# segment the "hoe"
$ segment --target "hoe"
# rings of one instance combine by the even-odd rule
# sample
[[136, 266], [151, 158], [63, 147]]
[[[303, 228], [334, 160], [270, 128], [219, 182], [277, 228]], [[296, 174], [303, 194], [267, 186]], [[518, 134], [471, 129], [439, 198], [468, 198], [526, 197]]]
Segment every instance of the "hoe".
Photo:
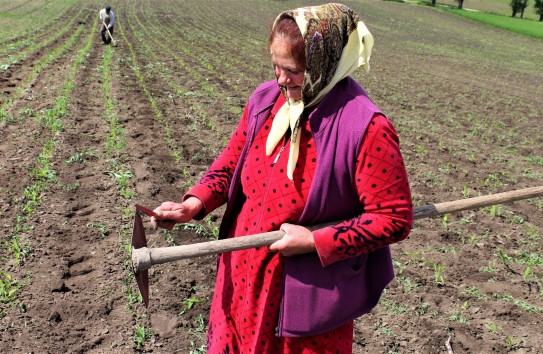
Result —
[[[149, 304], [149, 292], [148, 269], [154, 265], [190, 258], [270, 245], [284, 236], [284, 232], [280, 230], [258, 234], [178, 246], [155, 248], [148, 248], [143, 224], [140, 212], [152, 216], [154, 212], [136, 204], [136, 209], [132, 240], [132, 265], [138, 286], [147, 308]], [[456, 212], [536, 197], [543, 195], [543, 186], [542, 186], [459, 200], [423, 206], [414, 208], [414, 220]], [[308, 227], [313, 230], [338, 223], [335, 222]]]
[[117, 42], [114, 39], [110, 31], [109, 30], [109, 29], [105, 22], [103, 22], [103, 26], [105, 27], [113, 45], [113, 46], [117, 46]]

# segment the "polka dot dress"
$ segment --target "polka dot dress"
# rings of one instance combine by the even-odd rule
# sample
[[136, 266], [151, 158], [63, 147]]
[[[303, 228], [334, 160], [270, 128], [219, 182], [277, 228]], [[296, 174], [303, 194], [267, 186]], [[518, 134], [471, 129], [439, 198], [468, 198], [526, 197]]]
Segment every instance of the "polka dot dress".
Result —
[[[297, 338], [275, 336], [282, 293], [282, 283], [284, 259], [280, 254], [269, 252], [267, 247], [223, 253], [220, 258], [208, 329], [208, 353], [352, 353], [353, 323], [349, 322], [331, 331], [317, 336]], [[301, 215], [306, 203], [317, 162], [316, 149], [308, 121], [303, 122], [298, 163], [291, 182], [286, 175], [289, 141], [286, 137], [277, 146], [270, 156], [265, 155], [265, 145], [273, 118], [273, 113], [254, 140], [244, 163], [241, 179], [242, 187], [246, 199], [228, 237], [234, 237], [260, 233], [276, 230], [285, 222], [295, 223]], [[385, 117], [377, 115], [372, 120], [360, 151], [357, 169], [357, 191], [367, 210], [374, 211], [377, 202], [386, 207], [394, 204], [393, 199], [410, 198], [409, 189], [394, 183], [395, 187], [387, 184], [396, 177], [389, 174], [403, 172], [401, 181], [406, 181], [405, 168], [389, 156], [396, 154], [396, 161], [401, 161], [394, 130], [389, 131], [390, 124]], [[206, 210], [211, 211], [225, 201], [228, 183], [246, 138], [246, 112], [227, 147], [211, 167], [200, 183], [187, 194], [199, 197], [204, 203]], [[336, 228], [328, 227], [314, 234], [318, 251], [323, 263], [330, 263], [353, 255], [352, 247], [346, 250], [344, 238], [362, 253], [374, 247], [374, 242], [369, 246], [349, 240], [350, 229], [339, 235]], [[397, 206], [397, 214], [380, 222], [379, 218], [372, 223], [371, 228], [378, 228], [381, 235], [385, 227], [393, 227], [392, 220], [404, 221], [401, 206]], [[379, 166], [380, 174], [373, 173], [363, 166], [370, 164]], [[382, 139], [373, 139], [383, 133], [383, 130], [395, 136]], [[380, 150], [388, 153], [377, 154], [369, 150], [377, 150], [373, 143], [378, 142]], [[379, 189], [370, 186], [378, 181], [383, 181]], [[382, 192], [384, 186], [390, 189], [392, 193]], [[359, 223], [360, 227], [368, 227], [367, 223]], [[390, 242], [380, 240], [380, 246]]]

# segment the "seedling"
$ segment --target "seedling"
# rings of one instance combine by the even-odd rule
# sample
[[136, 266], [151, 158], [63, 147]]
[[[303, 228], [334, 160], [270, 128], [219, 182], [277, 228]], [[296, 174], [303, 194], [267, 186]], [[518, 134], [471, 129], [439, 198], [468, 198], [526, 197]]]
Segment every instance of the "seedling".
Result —
[[488, 298], [486, 295], [482, 294], [481, 293], [479, 289], [474, 286], [471, 286], [463, 291], [462, 293], [474, 298], [478, 300], [486, 301]]
[[485, 323], [485, 328], [486, 328], [491, 332], [495, 334], [497, 334], [500, 330], [501, 332], [501, 327], [496, 324], [493, 322], [488, 322], [490, 323]]
[[0, 271], [0, 303], [6, 304], [12, 302], [15, 298], [15, 294], [19, 289], [22, 285], [19, 284], [17, 280], [13, 279], [9, 274], [1, 270]]
[[469, 198], [470, 196], [470, 190], [467, 184], [464, 184], [464, 187], [462, 192], [462, 196], [465, 198]]
[[106, 238], [108, 234], [108, 232], [105, 224], [100, 222], [91, 222], [87, 224], [88, 229], [89, 228], [94, 228], [98, 229], [102, 238]]
[[446, 214], [441, 217], [442, 226], [447, 230], [449, 230], [448, 223], [449, 214]]
[[505, 266], [509, 265], [506, 263], [512, 258], [506, 254], [500, 247], [498, 250], [498, 254], [500, 259]]
[[20, 110], [19, 109], [19, 114], [24, 116], [31, 117], [35, 117], [36, 115], [36, 111], [30, 108], [24, 108]]
[[390, 328], [386, 327], [381, 327], [381, 332], [386, 335], [393, 337], [395, 337], [396, 336]]
[[183, 304], [184, 304], [183, 310], [179, 313], [179, 317], [180, 316], [186, 313], [191, 309], [192, 309], [195, 304], [200, 303], [206, 301], [206, 298], [197, 298], [193, 296], [193, 297], [183, 300]]
[[85, 164], [88, 159], [88, 157], [97, 157], [97, 155], [95, 151], [91, 149], [85, 149], [81, 151], [80, 151], [69, 157], [67, 161], [66, 160], [66, 165], [69, 166], [77, 162], [78, 163]]
[[511, 350], [513, 350], [520, 345], [521, 345], [525, 342], [522, 340], [517, 340], [515, 339], [511, 336], [506, 336], [505, 342], [503, 345], [506, 349]]
[[427, 313], [428, 309], [429, 309], [430, 305], [429, 303], [423, 303], [421, 306], [416, 308], [415, 311], [415, 315], [420, 317]]
[[137, 350], [138, 349], [140, 349], [147, 338], [147, 334], [144, 326], [142, 325], [137, 325], [134, 330], [135, 334], [134, 342], [135, 342]]
[[446, 268], [446, 266], [439, 263], [436, 263], [432, 261], [428, 260], [426, 262], [433, 267], [434, 271], [434, 276], [435, 284], [439, 286], [443, 286], [445, 282], [443, 274]]

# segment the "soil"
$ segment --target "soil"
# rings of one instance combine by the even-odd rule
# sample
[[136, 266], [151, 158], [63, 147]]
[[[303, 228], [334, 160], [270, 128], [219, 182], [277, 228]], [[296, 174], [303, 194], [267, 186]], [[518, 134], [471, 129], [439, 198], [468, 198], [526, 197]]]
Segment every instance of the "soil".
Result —
[[[20, 287], [11, 299], [0, 303], [0, 353], [204, 352], [205, 328], [215, 276], [215, 255], [193, 258], [152, 267], [149, 271], [150, 306], [147, 310], [137, 298], [138, 290], [131, 273], [128, 248], [136, 202], [153, 209], [165, 200], [177, 200], [199, 178], [227, 142], [248, 97], [259, 82], [273, 78], [265, 48], [267, 28], [276, 13], [308, 2], [198, 1], [140, 1], [120, 0], [110, 2], [119, 22], [114, 32], [115, 46], [102, 45], [95, 19], [102, 2], [74, 3], [62, 17], [73, 20], [67, 32], [39, 49], [27, 51], [24, 57], [0, 73], [0, 96], [10, 118], [0, 121], [0, 211], [2, 275], [0, 294], [6, 299], [7, 284]], [[416, 206], [543, 185], [542, 107], [543, 54], [541, 41], [488, 27], [424, 7], [373, 1], [348, 3], [361, 15], [376, 39], [370, 75], [359, 72], [355, 76], [398, 129]], [[384, 293], [380, 304], [370, 313], [356, 320], [353, 353], [436, 353], [543, 352], [542, 318], [543, 310], [543, 205], [541, 197], [456, 213], [444, 217], [417, 220], [409, 239], [391, 247], [397, 276]], [[166, 247], [210, 240], [223, 212], [220, 208], [207, 219], [167, 233], [146, 229], [149, 247]], [[76, 71], [61, 132], [54, 134], [39, 121], [62, 93], [80, 50], [84, 48], [90, 31], [93, 45]], [[48, 166], [55, 176], [39, 194], [37, 205], [28, 203], [47, 141], [56, 142]], [[30, 37], [34, 43], [43, 43], [58, 30], [58, 20], [10, 42], [14, 43]], [[125, 145], [112, 153], [106, 152], [113, 120], [121, 127]], [[51, 63], [43, 65], [49, 54], [62, 47], [81, 25], [84, 30], [71, 47]], [[114, 177], [117, 171], [131, 171], [125, 195]], [[111, 78], [103, 74], [103, 58], [112, 49]], [[2, 41], [0, 63], [8, 56], [8, 41]], [[138, 328], [144, 328], [146, 338], [140, 346], [136, 343]], [[67, 163], [83, 151], [94, 152], [73, 163]], [[107, 112], [106, 85], [114, 108]], [[24, 247], [18, 252], [12, 248], [14, 238]], [[35, 78], [31, 74], [43, 64]]]

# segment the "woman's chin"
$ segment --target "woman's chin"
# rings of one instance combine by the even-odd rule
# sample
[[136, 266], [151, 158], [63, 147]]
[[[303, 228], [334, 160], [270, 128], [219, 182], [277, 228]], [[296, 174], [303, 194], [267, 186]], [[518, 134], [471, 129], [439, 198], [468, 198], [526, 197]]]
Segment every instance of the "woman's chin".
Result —
[[301, 99], [301, 93], [299, 92], [293, 92], [287, 91], [287, 96], [292, 100], [296, 101]]

